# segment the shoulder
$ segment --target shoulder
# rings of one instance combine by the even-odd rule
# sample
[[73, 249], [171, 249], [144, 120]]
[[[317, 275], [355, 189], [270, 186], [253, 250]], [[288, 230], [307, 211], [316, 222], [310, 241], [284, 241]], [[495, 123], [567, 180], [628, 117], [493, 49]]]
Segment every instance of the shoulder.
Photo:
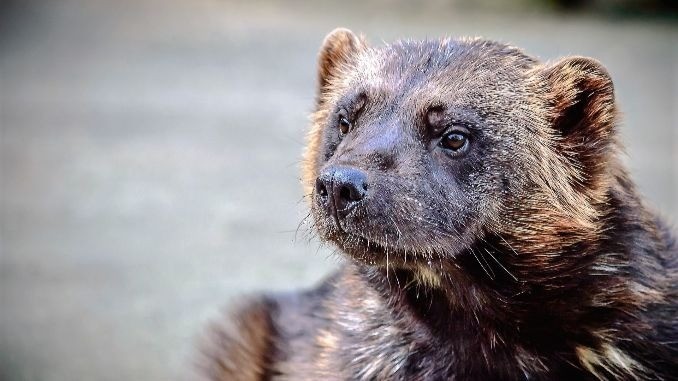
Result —
[[215, 381], [228, 380], [240, 381], [267, 380], [272, 376], [273, 368], [276, 361], [276, 342], [278, 335], [275, 321], [279, 306], [275, 299], [265, 296], [260, 296], [255, 298], [251, 298], [231, 309], [217, 322], [213, 322], [208, 328], [202, 343], [200, 352], [199, 367], [205, 380]]

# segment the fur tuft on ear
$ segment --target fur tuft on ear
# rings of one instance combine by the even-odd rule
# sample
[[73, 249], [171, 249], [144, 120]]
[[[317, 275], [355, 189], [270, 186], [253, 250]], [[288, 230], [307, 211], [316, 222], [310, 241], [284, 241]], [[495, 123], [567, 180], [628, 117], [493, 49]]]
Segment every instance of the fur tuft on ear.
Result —
[[590, 188], [600, 175], [607, 170], [607, 165], [610, 159], [609, 154], [614, 151], [616, 112], [613, 83], [606, 69], [596, 60], [584, 57], [568, 57], [545, 67], [543, 73], [547, 88], [546, 93], [549, 112], [549, 120], [559, 139], [558, 148], [581, 170], [579, 183]]
[[350, 30], [343, 28], [336, 28], [325, 37], [319, 54], [318, 65], [318, 101], [320, 101], [327, 90], [330, 80], [337, 75], [338, 71], [342, 65], [347, 63], [357, 53], [367, 46], [363, 39], [357, 36]]

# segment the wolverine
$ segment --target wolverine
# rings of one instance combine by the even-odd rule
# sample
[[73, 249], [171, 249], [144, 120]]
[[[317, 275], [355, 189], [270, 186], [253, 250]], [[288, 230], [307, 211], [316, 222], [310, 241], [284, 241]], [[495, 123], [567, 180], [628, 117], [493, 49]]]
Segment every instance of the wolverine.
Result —
[[374, 47], [347, 29], [336, 29], [326, 37], [319, 53], [317, 93], [303, 164], [303, 184], [309, 199], [313, 228], [321, 240], [334, 244], [346, 259], [341, 268], [316, 288], [304, 292], [258, 296], [242, 303], [209, 331], [202, 370], [212, 380], [678, 380], [678, 247], [669, 227], [645, 205], [621, 161], [622, 147], [617, 133], [619, 118], [612, 79], [600, 62], [586, 57], [570, 57], [544, 63], [515, 47], [478, 38], [405, 41]]

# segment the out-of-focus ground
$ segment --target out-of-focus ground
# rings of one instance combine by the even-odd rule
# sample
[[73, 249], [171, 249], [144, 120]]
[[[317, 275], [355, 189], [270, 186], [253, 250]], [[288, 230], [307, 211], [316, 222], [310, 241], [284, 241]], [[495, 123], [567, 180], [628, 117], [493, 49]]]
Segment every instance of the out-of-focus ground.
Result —
[[324, 35], [338, 25], [364, 32], [374, 44], [402, 37], [480, 35], [516, 44], [546, 60], [573, 53], [596, 57], [610, 69], [625, 118], [621, 130], [630, 157], [628, 163], [643, 193], [656, 208], [675, 221], [678, 214], [677, 28], [668, 21], [504, 10], [499, 13], [463, 10], [439, 0], [426, 6], [380, 1], [369, 3], [190, 1], [17, 1], [3, 9], [0, 24], [0, 380], [158, 380], [187, 378], [194, 340], [204, 323], [238, 295], [259, 290], [282, 290], [313, 285], [337, 264], [329, 249], [294, 233], [306, 210], [298, 180], [298, 165], [314, 89], [316, 52]]

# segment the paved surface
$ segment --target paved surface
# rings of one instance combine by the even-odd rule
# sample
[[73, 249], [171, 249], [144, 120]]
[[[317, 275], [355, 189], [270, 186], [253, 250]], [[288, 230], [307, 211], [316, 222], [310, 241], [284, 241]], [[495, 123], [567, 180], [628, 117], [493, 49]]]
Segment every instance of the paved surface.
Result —
[[304, 132], [313, 96], [316, 52], [322, 37], [339, 24], [365, 32], [372, 40], [449, 35], [481, 35], [511, 42], [546, 59], [572, 53], [595, 56], [606, 64], [613, 75], [625, 118], [622, 130], [634, 175], [647, 198], [667, 215], [678, 216], [677, 185], [677, 30], [675, 25], [587, 17], [461, 12], [439, 1], [426, 8], [396, 7], [386, 0], [362, 8], [351, 2], [338, 7], [324, 2], [309, 10], [301, 2], [159, 1], [61, 1], [19, 2], [1, 15], [0, 28], [0, 380], [155, 380], [180, 379], [188, 374], [193, 340], [203, 324], [234, 296], [263, 289], [279, 290], [311, 285], [338, 263], [330, 250], [307, 238], [303, 226], [296, 240], [294, 232], [305, 211], [297, 173]]

